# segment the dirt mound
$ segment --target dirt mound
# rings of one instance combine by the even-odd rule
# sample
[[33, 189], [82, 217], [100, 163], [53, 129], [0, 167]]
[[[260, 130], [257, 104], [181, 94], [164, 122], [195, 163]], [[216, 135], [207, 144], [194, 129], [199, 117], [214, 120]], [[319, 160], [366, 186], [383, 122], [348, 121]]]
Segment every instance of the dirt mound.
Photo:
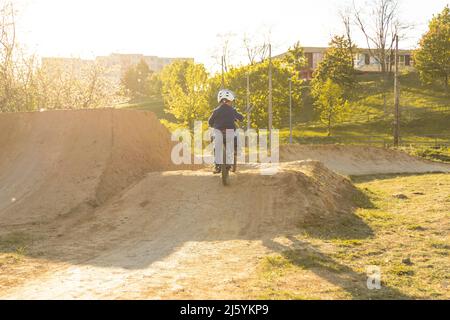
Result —
[[362, 175], [377, 174], [400, 173], [416, 173], [439, 172], [450, 172], [450, 165], [438, 163], [417, 158], [409, 155], [403, 152], [389, 149], [365, 146], [321, 145], [284, 145], [280, 147], [280, 161], [286, 161], [305, 160], [310, 159], [319, 161], [323, 163], [332, 170], [345, 175]]
[[[192, 227], [191, 236], [200, 236], [215, 226], [215, 237], [243, 236], [248, 237], [265, 235], [294, 227], [301, 221], [310, 218], [324, 218], [350, 212], [352, 205], [352, 199], [358, 191], [349, 180], [333, 172], [317, 161], [301, 161], [282, 164], [277, 174], [263, 177], [258, 169], [241, 170], [238, 174], [231, 176], [230, 187], [223, 187], [219, 176], [211, 174], [209, 170], [189, 171], [176, 171], [161, 173], [153, 173], [129, 190], [115, 202], [110, 204], [118, 213], [128, 212], [139, 220], [138, 216], [145, 216], [154, 223], [161, 217], [161, 229], [167, 229], [169, 233], [184, 227], [186, 232]], [[154, 215], [155, 219], [149, 219], [148, 214]], [[110, 207], [101, 209], [110, 212]], [[177, 226], [169, 224], [173, 221]]]
[[[223, 187], [220, 178], [205, 170], [187, 171], [154, 172], [92, 212], [89, 219], [79, 221], [75, 228], [68, 228], [57, 237], [52, 230], [63, 222], [59, 218], [47, 227], [50, 233], [37, 250], [47, 252], [43, 258], [56, 264], [52, 271], [16, 287], [2, 290], [1, 298], [148, 298], [171, 297], [181, 286], [199, 291], [194, 296], [208, 292], [212, 295], [222, 286], [228, 288], [236, 278], [248, 276], [257, 262], [256, 256], [272, 249], [272, 238], [286, 235], [311, 219], [317, 221], [328, 221], [340, 216], [347, 217], [354, 216], [352, 199], [358, 191], [349, 180], [335, 173], [316, 161], [300, 161], [282, 164], [278, 173], [272, 176], [261, 176], [259, 169], [247, 169], [231, 175], [231, 187]], [[214, 291], [204, 289], [213, 287]]]
[[36, 218], [41, 222], [48, 218], [63, 214], [67, 214], [99, 206], [112, 196], [140, 179], [146, 172], [166, 170], [171, 168], [170, 154], [171, 150], [170, 134], [159, 122], [153, 113], [145, 112], [108, 109], [103, 110], [55, 111], [36, 113], [24, 113], [0, 114], [0, 216], [3, 223], [12, 222], [16, 224], [28, 222]]

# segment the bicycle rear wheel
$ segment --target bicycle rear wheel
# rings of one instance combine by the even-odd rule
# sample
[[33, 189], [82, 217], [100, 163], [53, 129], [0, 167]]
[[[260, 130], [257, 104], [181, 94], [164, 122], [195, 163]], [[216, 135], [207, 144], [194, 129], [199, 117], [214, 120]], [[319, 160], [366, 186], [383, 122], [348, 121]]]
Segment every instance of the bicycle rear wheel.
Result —
[[222, 182], [224, 186], [228, 185], [229, 181], [229, 169], [226, 163], [226, 148], [224, 143], [223, 150], [223, 163], [221, 164], [221, 168]]
[[234, 157], [233, 162], [232, 169], [231, 169], [233, 173], [235, 173], [237, 169], [237, 151], [235, 148], [234, 153]]

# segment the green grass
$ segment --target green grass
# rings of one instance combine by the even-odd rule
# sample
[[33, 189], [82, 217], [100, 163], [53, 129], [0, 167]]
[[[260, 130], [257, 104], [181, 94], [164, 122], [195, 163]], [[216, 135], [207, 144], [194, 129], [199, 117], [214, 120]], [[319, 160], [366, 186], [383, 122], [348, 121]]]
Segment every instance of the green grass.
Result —
[[417, 147], [412, 146], [408, 147], [403, 147], [402, 150], [410, 154], [430, 160], [441, 162], [450, 162], [450, 147], [443, 147], [445, 146], [437, 147], [429, 147], [419, 146]]
[[12, 233], [5, 234], [0, 236], [0, 250], [4, 251], [7, 250], [13, 250], [13, 251], [17, 249], [25, 246], [29, 244], [32, 240], [30, 236], [24, 232], [10, 232]]
[[[391, 78], [384, 87], [381, 75], [376, 73], [357, 76], [357, 85], [353, 96], [350, 100], [350, 111], [341, 123], [337, 123], [332, 130], [332, 137], [328, 137], [326, 127], [319, 122], [302, 123], [294, 121], [293, 137], [295, 142], [306, 143], [363, 143], [372, 142], [379, 145], [392, 144], [393, 120], [393, 83]], [[417, 73], [405, 73], [400, 77], [401, 89], [401, 137], [404, 144], [413, 143], [450, 143], [450, 94], [438, 86], [423, 85], [419, 79]], [[283, 127], [280, 134], [282, 142], [288, 142], [289, 128]], [[298, 119], [302, 110], [295, 110], [294, 119]], [[386, 96], [387, 107], [384, 111], [383, 92]], [[444, 137], [432, 137], [428, 135], [444, 135]], [[370, 140], [368, 136], [373, 136]]]
[[[293, 139], [295, 143], [315, 144], [319, 143], [324, 144], [334, 143], [353, 144], [393, 145], [392, 122], [392, 118], [386, 120], [381, 119], [368, 122], [354, 123], [343, 123], [335, 125], [332, 131], [332, 136], [328, 138], [326, 127], [318, 123], [312, 124], [297, 124], [293, 130]], [[431, 113], [410, 121], [403, 121], [401, 127], [401, 135], [402, 145], [434, 146], [450, 146], [450, 112], [445, 114], [437, 113]], [[280, 139], [283, 144], [289, 141], [289, 128], [282, 128], [280, 131]]]
[[16, 264], [23, 260], [23, 258], [27, 255], [29, 246], [32, 242], [32, 238], [27, 234], [23, 232], [12, 232], [0, 236], [0, 268], [1, 268]]
[[[390, 175], [359, 177], [352, 178], [354, 182], [370, 201], [372, 205], [362, 202], [363, 207], [348, 215], [347, 222], [359, 224], [357, 233], [348, 223], [321, 221], [314, 225], [299, 226], [298, 233], [289, 237], [290, 245], [278, 245], [278, 252], [264, 258], [259, 266], [257, 278], [252, 285], [259, 298], [274, 299], [450, 299], [450, 294], [447, 287], [450, 280], [450, 267], [448, 263], [450, 244], [448, 236], [450, 229], [450, 174], [425, 174], [421, 175]], [[381, 290], [368, 290], [367, 283], [367, 266], [378, 266], [381, 271]], [[396, 199], [392, 195], [400, 192], [408, 196], [407, 200]]]
[[159, 119], [163, 119], [171, 121], [176, 120], [172, 116], [164, 111], [164, 103], [161, 97], [156, 96], [152, 97], [144, 98], [139, 99], [131, 100], [129, 102], [117, 105], [116, 108], [120, 108], [147, 111], [153, 112]]

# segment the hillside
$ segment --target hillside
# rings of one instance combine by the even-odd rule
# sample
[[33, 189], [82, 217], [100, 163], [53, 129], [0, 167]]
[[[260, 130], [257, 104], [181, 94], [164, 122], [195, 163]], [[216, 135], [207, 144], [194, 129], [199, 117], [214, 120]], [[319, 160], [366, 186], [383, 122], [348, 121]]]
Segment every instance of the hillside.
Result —
[[[293, 138], [300, 142], [314, 143], [319, 142], [343, 142], [358, 141], [358, 137], [376, 136], [380, 139], [392, 140], [393, 109], [394, 103], [392, 78], [384, 87], [380, 73], [357, 75], [357, 84], [354, 95], [350, 100], [350, 110], [343, 121], [337, 124], [332, 131], [334, 137], [327, 137], [326, 129], [324, 125], [316, 121], [302, 122], [296, 121]], [[400, 75], [401, 94], [400, 98], [401, 112], [401, 132], [404, 142], [433, 142], [435, 138], [448, 141], [450, 137], [450, 94], [438, 86], [426, 85], [422, 84], [416, 73], [409, 73]], [[302, 110], [295, 110], [295, 116], [297, 120], [301, 117]], [[284, 129], [282, 135], [287, 140], [288, 130]], [[386, 97], [386, 109], [385, 111], [383, 92]], [[311, 105], [304, 105], [305, 110], [311, 109]], [[431, 135], [441, 135], [441, 137], [430, 138]], [[315, 118], [312, 113], [309, 118]]]
[[166, 113], [164, 109], [164, 103], [162, 97], [155, 96], [151, 97], [137, 99], [133, 99], [126, 103], [119, 104], [114, 107], [121, 109], [137, 110], [153, 112], [159, 119], [164, 119], [166, 120], [175, 121], [174, 117], [170, 114]]

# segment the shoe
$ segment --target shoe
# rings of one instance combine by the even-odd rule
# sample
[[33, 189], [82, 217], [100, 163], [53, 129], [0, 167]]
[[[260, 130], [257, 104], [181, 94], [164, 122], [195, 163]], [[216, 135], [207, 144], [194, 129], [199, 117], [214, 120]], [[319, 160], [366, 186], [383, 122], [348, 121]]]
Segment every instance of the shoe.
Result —
[[214, 174], [218, 174], [221, 173], [221, 166], [216, 165], [214, 171], [213, 172]]

